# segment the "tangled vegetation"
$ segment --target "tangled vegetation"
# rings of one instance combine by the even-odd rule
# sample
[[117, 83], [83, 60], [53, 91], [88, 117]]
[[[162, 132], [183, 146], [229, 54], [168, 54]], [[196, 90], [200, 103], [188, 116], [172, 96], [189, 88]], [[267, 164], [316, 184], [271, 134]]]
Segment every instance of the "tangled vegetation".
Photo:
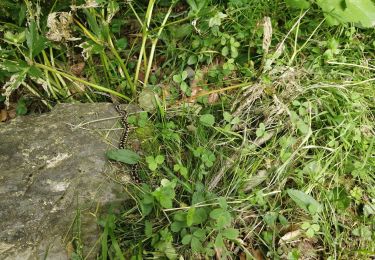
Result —
[[[116, 100], [126, 103], [137, 103], [143, 111], [127, 119], [135, 128], [134, 136], [141, 141], [142, 154], [123, 159], [130, 164], [139, 163], [142, 185], [126, 184], [123, 188], [132, 199], [118, 215], [110, 213], [98, 222], [102, 227], [100, 259], [268, 259], [369, 259], [375, 255], [375, 184], [374, 180], [375, 166], [375, 100], [374, 75], [375, 43], [374, 39], [375, 9], [374, 1], [332, 0], [276, 0], [272, 1], [246, 0], [144, 0], [134, 1], [102, 0], [24, 1], [2, 0], [0, 4], [1, 12], [0, 80], [2, 86], [0, 97], [1, 121], [9, 120], [13, 110], [19, 115], [49, 110], [58, 102], [99, 102]], [[83, 259], [84, 242], [75, 235], [73, 259]], [[127, 155], [136, 153], [126, 149]]]

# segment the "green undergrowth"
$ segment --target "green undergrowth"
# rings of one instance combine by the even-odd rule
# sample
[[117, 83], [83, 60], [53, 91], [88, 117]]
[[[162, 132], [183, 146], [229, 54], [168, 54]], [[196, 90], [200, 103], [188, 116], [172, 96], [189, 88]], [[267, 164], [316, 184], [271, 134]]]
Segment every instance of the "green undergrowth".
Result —
[[[375, 109], [374, 64], [374, 29], [366, 29], [373, 20], [371, 1], [358, 1], [359, 9], [349, 0], [345, 10], [336, 0], [331, 2], [334, 9], [325, 1], [268, 1], [246, 0], [214, 1], [77, 1], [73, 3], [67, 1], [7, 2], [4, 20], [1, 24], [2, 35], [0, 79], [5, 84], [0, 97], [2, 103], [15, 104], [22, 115], [36, 106], [50, 107], [59, 102], [96, 102], [117, 100], [137, 103], [143, 111], [128, 117], [133, 130], [132, 136], [140, 140], [141, 153], [129, 149], [108, 151], [108, 157], [130, 165], [139, 164], [140, 185], [126, 183], [123, 190], [131, 199], [127, 206], [98, 220], [103, 229], [100, 241], [100, 259], [369, 259], [375, 254], [374, 231], [375, 196], [374, 181], [375, 164], [374, 113]], [[71, 258], [83, 260], [81, 240]], [[20, 14], [14, 20], [13, 11]]]

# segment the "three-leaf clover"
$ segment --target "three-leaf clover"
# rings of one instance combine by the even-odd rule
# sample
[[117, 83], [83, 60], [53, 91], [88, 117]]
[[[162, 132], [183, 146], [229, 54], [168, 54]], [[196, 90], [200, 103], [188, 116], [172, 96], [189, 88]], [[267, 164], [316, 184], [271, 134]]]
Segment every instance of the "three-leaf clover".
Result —
[[266, 133], [266, 129], [264, 123], [260, 123], [258, 129], [256, 131], [256, 136], [259, 137], [265, 136], [263, 135]]
[[202, 243], [205, 239], [206, 237], [206, 233], [204, 229], [197, 229], [197, 230], [192, 233], [194, 234], [187, 234], [183, 237], [181, 242], [182, 242], [183, 245], [186, 245], [190, 243], [192, 251], [198, 253], [196, 252], [200, 252], [203, 250], [203, 246]]
[[187, 71], [183, 71], [182, 73], [174, 75], [172, 80], [178, 84], [179, 84], [180, 88], [182, 92], [189, 96], [191, 95], [191, 91], [188, 85], [185, 81], [186, 80], [188, 75]]
[[151, 156], [147, 156], [146, 159], [147, 164], [148, 162], [148, 166], [151, 171], [155, 171], [158, 167], [160, 165], [164, 163], [165, 157], [162, 155], [158, 155], [155, 157]]
[[188, 171], [186, 167], [185, 167], [181, 164], [175, 164], [174, 166], [174, 170], [175, 172], [179, 172], [183, 177], [187, 179], [188, 177]]
[[161, 186], [159, 187], [152, 193], [155, 198], [160, 204], [163, 208], [170, 208], [172, 207], [172, 203], [175, 196], [175, 192], [174, 188], [176, 187], [176, 181], [170, 181], [166, 179], [161, 180]]
[[314, 237], [315, 234], [320, 230], [320, 226], [317, 224], [312, 224], [308, 222], [304, 222], [301, 226], [302, 229], [306, 231], [305, 232], [306, 236], [310, 238]]

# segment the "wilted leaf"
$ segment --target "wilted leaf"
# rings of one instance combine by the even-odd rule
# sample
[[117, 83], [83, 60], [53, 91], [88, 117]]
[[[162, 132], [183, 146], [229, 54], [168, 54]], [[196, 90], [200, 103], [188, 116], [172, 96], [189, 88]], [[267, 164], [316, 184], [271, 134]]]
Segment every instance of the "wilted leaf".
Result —
[[295, 240], [301, 236], [302, 232], [299, 228], [298, 230], [292, 231], [287, 233], [280, 238], [279, 243], [280, 244], [282, 245]]

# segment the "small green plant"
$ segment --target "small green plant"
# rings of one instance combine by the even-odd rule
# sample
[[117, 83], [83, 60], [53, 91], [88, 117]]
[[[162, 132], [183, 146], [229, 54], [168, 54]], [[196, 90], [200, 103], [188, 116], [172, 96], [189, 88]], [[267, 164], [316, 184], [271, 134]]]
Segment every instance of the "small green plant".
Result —
[[204, 114], [200, 116], [199, 120], [202, 125], [207, 126], [213, 126], [215, 122], [215, 117], [211, 114]]
[[310, 238], [314, 237], [320, 229], [320, 226], [318, 224], [307, 222], [303, 222], [301, 226], [302, 229], [304, 230], [307, 237]]
[[[203, 1], [194, 0], [126, 1], [111, 0], [79, 1], [74, 11], [70, 12], [70, 1], [17, 1], [2, 0], [0, 4], [4, 17], [0, 30], [2, 34], [0, 53], [0, 116], [11, 114], [15, 109], [18, 115], [30, 112], [41, 103], [48, 107], [60, 102], [112, 102], [115, 95], [120, 102], [135, 102], [145, 111], [128, 116], [128, 122], [135, 127], [134, 134], [140, 142], [142, 154], [147, 154], [144, 165], [139, 154], [126, 148], [107, 151], [107, 158], [131, 165], [138, 164], [144, 183], [125, 187], [133, 199], [119, 215], [110, 214], [99, 223], [103, 227], [101, 259], [184, 258], [257, 258], [257, 252], [270, 259], [302, 259], [314, 257], [324, 259], [369, 258], [375, 249], [371, 227], [374, 214], [374, 159], [374, 101], [372, 55], [374, 48], [374, 4], [372, 0], [286, 0], [264, 1], [253, 0]], [[52, 34], [51, 21], [57, 26], [63, 21], [65, 33]], [[295, 231], [311, 239], [300, 239], [292, 236]], [[279, 237], [289, 237], [290, 242], [281, 244]], [[82, 251], [75, 257], [83, 259]], [[295, 223], [302, 223], [297, 231]], [[191, 97], [193, 91], [199, 97]]]
[[187, 71], [184, 71], [179, 74], [177, 74], [173, 76], [173, 81], [176, 82], [179, 86], [182, 92], [188, 96], [192, 95], [191, 94], [191, 90], [188, 85], [185, 81], [186, 80], [188, 75]]
[[341, 23], [355, 23], [363, 27], [371, 27], [374, 25], [375, 17], [375, 4], [370, 0], [347, 1], [335, 0], [329, 0], [331, 1], [323, 0], [310, 1], [308, 0], [285, 0], [288, 6], [299, 9], [308, 9], [312, 2], [316, 3], [322, 10], [326, 17], [327, 21], [330, 25], [337, 25]]
[[256, 131], [256, 136], [259, 137], [263, 137], [265, 135], [266, 131], [266, 129], [264, 123], [260, 123], [258, 129]]
[[166, 158], [162, 155], [158, 155], [155, 157], [151, 156], [147, 156], [146, 159], [147, 165], [148, 163], [148, 167], [151, 171], [155, 171], [160, 165], [162, 165], [165, 159]]
[[188, 169], [181, 164], [175, 164], [173, 168], [173, 169], [175, 172], [179, 172], [185, 179], [188, 179]]

